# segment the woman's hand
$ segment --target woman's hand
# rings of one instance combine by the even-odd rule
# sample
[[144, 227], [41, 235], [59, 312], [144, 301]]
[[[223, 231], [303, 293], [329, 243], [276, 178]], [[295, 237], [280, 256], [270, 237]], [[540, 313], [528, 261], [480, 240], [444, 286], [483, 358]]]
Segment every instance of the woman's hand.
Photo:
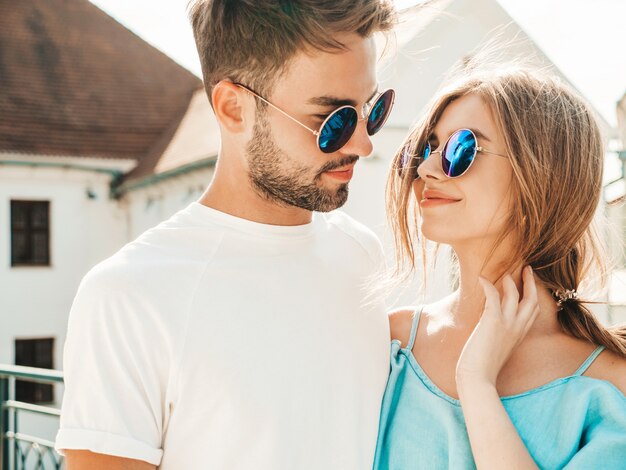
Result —
[[497, 377], [513, 351], [527, 333], [539, 312], [537, 291], [531, 267], [527, 266], [522, 273], [524, 298], [519, 302], [519, 293], [511, 276], [507, 275], [503, 280], [503, 296], [502, 300], [494, 285], [484, 279], [479, 278], [486, 297], [484, 312], [466, 344], [457, 363], [456, 376], [457, 391], [459, 395], [474, 459], [478, 470], [509, 468], [534, 469], [538, 468], [511, 421], [501, 401], [496, 388]]
[[463, 387], [472, 384], [491, 385], [495, 387], [497, 378], [502, 368], [517, 345], [521, 342], [533, 323], [539, 311], [537, 292], [534, 276], [531, 266], [527, 266], [522, 270], [523, 289], [524, 297], [519, 301], [520, 294], [511, 276], [507, 274], [503, 279], [502, 284], [504, 296], [501, 300], [498, 291], [492, 283], [483, 278], [479, 278], [486, 297], [484, 311], [476, 327], [466, 343], [457, 363], [456, 378], [458, 392], [461, 393]]

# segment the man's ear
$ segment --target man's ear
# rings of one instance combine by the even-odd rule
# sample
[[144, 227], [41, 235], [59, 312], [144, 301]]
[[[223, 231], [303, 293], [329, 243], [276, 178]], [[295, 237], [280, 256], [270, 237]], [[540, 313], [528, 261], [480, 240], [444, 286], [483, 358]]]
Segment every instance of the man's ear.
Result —
[[246, 122], [245, 102], [248, 98], [246, 92], [230, 81], [223, 80], [214, 85], [211, 96], [214, 112], [219, 123], [227, 130], [232, 133], [240, 133], [246, 131], [245, 120]]

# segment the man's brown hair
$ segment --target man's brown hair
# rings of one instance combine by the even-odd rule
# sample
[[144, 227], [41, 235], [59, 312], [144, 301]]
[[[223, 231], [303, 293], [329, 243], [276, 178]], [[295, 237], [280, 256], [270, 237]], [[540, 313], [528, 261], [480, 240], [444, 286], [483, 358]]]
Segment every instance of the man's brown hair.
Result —
[[277, 78], [285, 71], [289, 61], [298, 51], [308, 49], [330, 51], [344, 49], [344, 45], [337, 41], [336, 34], [354, 33], [366, 38], [374, 33], [389, 31], [395, 23], [395, 11], [392, 0], [193, 0], [190, 4], [190, 17], [201, 62], [205, 87], [210, 100], [214, 85], [225, 79], [246, 84], [260, 94], [268, 94]]

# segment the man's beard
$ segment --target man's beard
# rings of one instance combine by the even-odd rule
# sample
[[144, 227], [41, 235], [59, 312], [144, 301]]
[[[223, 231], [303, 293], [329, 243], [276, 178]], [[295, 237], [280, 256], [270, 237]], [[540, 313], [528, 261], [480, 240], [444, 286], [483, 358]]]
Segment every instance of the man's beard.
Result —
[[352, 156], [345, 158], [338, 162], [330, 162], [319, 170], [314, 179], [310, 182], [310, 175], [311, 169], [294, 163], [285, 152], [276, 145], [268, 122], [262, 111], [257, 111], [256, 120], [253, 131], [253, 135], [246, 148], [249, 167], [249, 177], [255, 190], [262, 196], [281, 205], [294, 206], [311, 211], [324, 212], [329, 212], [344, 205], [348, 197], [348, 184], [342, 184], [335, 190], [325, 188], [321, 186], [321, 174], [327, 171], [354, 163], [358, 160], [359, 156]]

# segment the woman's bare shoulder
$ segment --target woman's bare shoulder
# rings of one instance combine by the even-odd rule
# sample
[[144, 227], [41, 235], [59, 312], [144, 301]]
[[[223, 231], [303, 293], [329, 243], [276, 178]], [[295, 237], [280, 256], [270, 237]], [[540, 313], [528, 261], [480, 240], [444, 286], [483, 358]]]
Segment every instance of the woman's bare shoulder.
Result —
[[389, 317], [391, 340], [395, 339], [400, 341], [402, 346], [405, 347], [408, 343], [409, 338], [416, 308], [414, 307], [401, 307], [388, 312]]
[[626, 395], [626, 359], [618, 354], [608, 350], [604, 350], [591, 365], [584, 375], [593, 378], [604, 380], [610, 382], [622, 392], [622, 394]]

